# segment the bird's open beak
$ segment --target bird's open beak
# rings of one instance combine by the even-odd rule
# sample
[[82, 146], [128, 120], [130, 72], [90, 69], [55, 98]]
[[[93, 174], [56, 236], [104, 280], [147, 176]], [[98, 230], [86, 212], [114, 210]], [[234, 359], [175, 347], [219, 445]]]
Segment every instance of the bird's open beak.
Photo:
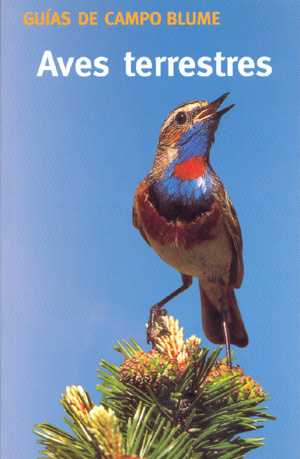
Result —
[[231, 105], [218, 112], [217, 111], [217, 110], [220, 106], [224, 100], [229, 94], [229, 92], [227, 92], [203, 108], [198, 115], [194, 118], [194, 123], [201, 121], [208, 118], [218, 118], [218, 119], [222, 116], [232, 108], [234, 107], [234, 104]]

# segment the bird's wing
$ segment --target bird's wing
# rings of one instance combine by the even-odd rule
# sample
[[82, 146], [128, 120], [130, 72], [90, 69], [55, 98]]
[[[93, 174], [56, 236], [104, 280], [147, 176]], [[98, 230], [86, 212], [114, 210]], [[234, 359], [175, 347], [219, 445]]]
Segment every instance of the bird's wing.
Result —
[[140, 221], [138, 208], [137, 199], [137, 195], [140, 191], [141, 187], [140, 189], [141, 183], [137, 189], [137, 190], [133, 205], [132, 214], [133, 223], [134, 227], [138, 229], [140, 233], [146, 242], [150, 245], [142, 226], [141, 222]]
[[136, 197], [133, 204], [132, 214], [132, 218], [133, 224], [136, 229], [139, 229], [138, 216], [137, 206], [136, 201]]
[[233, 288], [238, 288], [241, 286], [243, 278], [244, 270], [242, 252], [242, 247], [243, 247], [241, 231], [238, 219], [236, 212], [226, 191], [225, 190], [224, 202], [224, 206], [223, 210], [224, 212], [224, 216], [225, 226], [231, 239], [233, 247], [233, 255], [231, 264], [230, 269], [230, 282]]

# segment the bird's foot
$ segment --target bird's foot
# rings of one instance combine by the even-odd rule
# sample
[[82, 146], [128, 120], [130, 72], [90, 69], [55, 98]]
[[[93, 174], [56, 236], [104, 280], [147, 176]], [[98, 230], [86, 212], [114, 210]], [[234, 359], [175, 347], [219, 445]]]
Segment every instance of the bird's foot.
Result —
[[[169, 334], [169, 331], [165, 324], [163, 317], [167, 315], [167, 309], [161, 309], [160, 304], [156, 304], [150, 308], [150, 313], [149, 320], [147, 326], [147, 344], [152, 343], [152, 349], [156, 349], [157, 337], [165, 334]], [[157, 331], [157, 324], [160, 329], [159, 334]]]

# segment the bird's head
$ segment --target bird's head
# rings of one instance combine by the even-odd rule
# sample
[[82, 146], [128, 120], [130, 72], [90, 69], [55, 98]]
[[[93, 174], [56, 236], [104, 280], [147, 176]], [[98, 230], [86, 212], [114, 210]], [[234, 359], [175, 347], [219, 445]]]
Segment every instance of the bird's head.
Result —
[[[202, 101], [193, 101], [180, 105], [171, 112], [161, 127], [154, 167], [157, 176], [162, 174], [165, 169], [172, 163], [182, 163], [196, 157], [199, 158], [198, 165], [202, 161], [205, 166], [209, 163], [209, 154], [211, 146], [214, 141], [214, 136], [219, 124], [220, 118], [235, 105], [231, 105], [221, 110], [217, 111], [220, 106], [229, 93], [225, 93], [220, 97], [212, 102]], [[189, 163], [193, 165], [193, 161]]]
[[210, 103], [206, 101], [193, 101], [180, 105], [170, 113], [161, 128], [158, 145], [161, 146], [169, 146], [173, 147], [188, 142], [192, 137], [201, 135], [204, 131], [213, 137], [219, 123], [221, 117], [235, 105], [230, 105], [222, 110], [217, 111], [221, 104], [228, 95], [229, 92], [222, 95], [222, 96]]

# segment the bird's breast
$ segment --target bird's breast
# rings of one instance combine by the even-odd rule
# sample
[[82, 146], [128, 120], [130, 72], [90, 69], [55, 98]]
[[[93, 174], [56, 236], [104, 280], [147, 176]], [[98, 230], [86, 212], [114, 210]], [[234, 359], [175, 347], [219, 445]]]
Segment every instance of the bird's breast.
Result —
[[179, 271], [197, 277], [205, 276], [214, 277], [226, 277], [232, 254], [227, 235], [224, 231], [224, 226], [222, 216], [222, 207], [220, 201], [215, 201], [211, 206], [210, 211], [198, 216], [194, 221], [181, 221], [177, 219], [169, 219], [161, 214], [149, 198], [148, 184], [142, 181], [137, 190], [135, 201], [135, 207], [137, 215], [137, 225], [141, 232], [146, 236], [147, 240], [151, 246], [163, 260]]
[[215, 238], [215, 233], [222, 211], [221, 204], [217, 201], [213, 202], [207, 212], [203, 211], [195, 215], [193, 220], [181, 218], [173, 215], [169, 217], [159, 210], [161, 210], [150, 198], [149, 187], [145, 182], [141, 182], [137, 190], [135, 201], [135, 205], [139, 216], [140, 223], [143, 229], [150, 239], [158, 242], [163, 245], [168, 244], [175, 244], [187, 248], [191, 248], [195, 245]]
[[153, 205], [158, 212], [159, 216], [165, 217], [169, 221], [194, 222], [200, 215], [205, 215], [210, 213], [215, 198], [214, 193], [215, 189], [215, 185], [213, 180], [202, 157], [201, 156], [188, 159], [179, 163], [171, 164], [167, 167], [163, 178], [153, 182], [148, 186], [147, 191], [148, 199]]

